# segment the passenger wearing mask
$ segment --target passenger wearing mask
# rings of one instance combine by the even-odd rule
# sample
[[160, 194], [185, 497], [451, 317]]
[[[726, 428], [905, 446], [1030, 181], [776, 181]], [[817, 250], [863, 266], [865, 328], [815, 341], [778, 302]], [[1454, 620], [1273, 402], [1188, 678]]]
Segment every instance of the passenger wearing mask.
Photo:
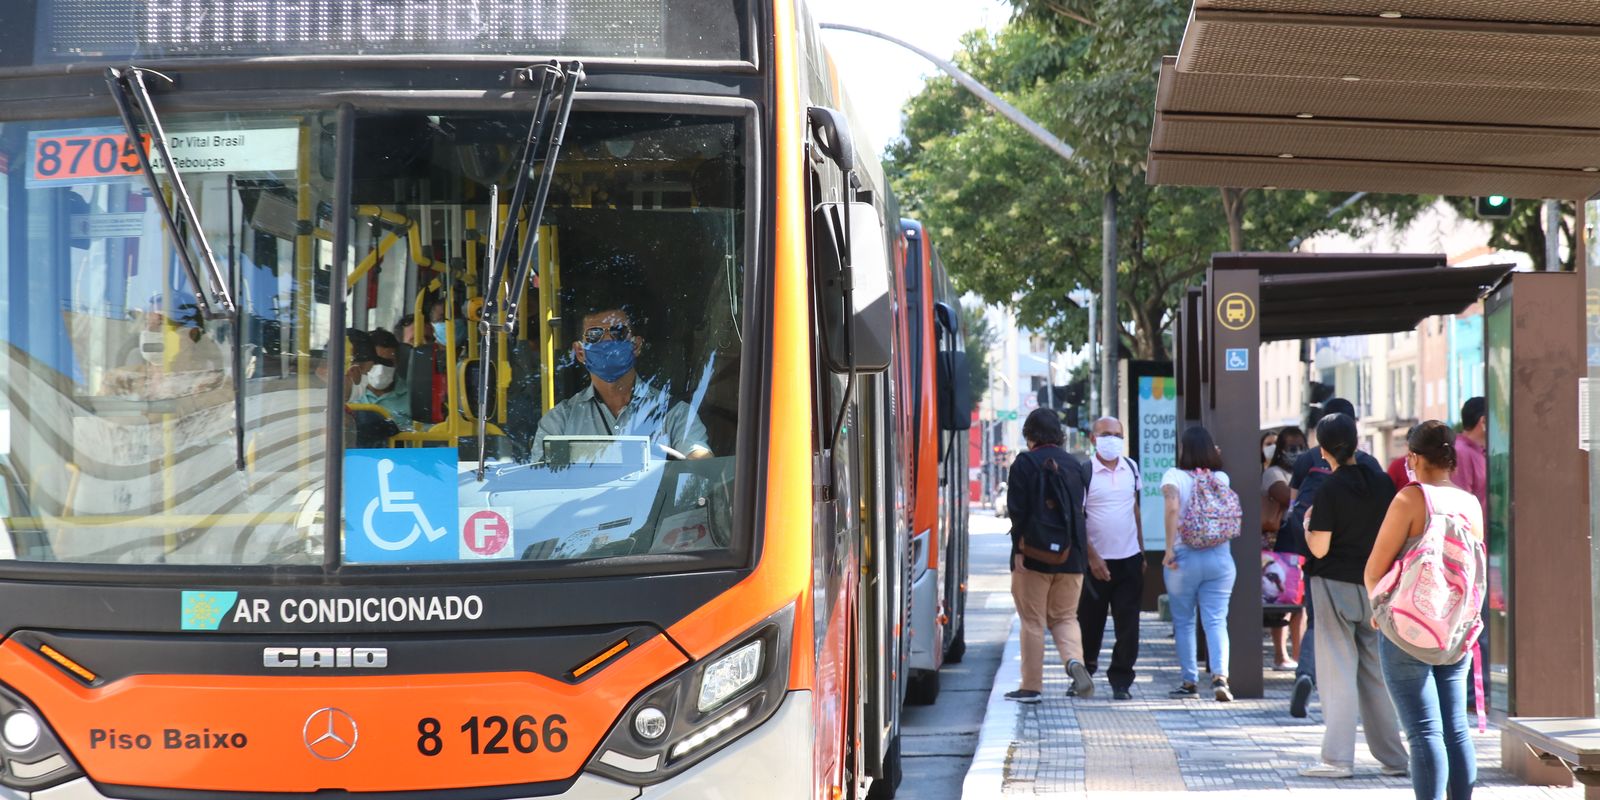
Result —
[[1209, 432], [1199, 425], [1184, 430], [1179, 442], [1177, 466], [1164, 473], [1162, 483], [1165, 511], [1166, 552], [1163, 561], [1182, 681], [1169, 695], [1178, 698], [1196, 697], [1199, 692], [1196, 635], [1196, 618], [1204, 628], [1213, 678], [1210, 684], [1216, 700], [1225, 702], [1234, 699], [1224, 670], [1229, 662], [1228, 608], [1237, 573], [1230, 546], [1224, 543], [1202, 549], [1191, 548], [1180, 538], [1180, 526], [1203, 478], [1220, 484], [1220, 491], [1231, 492], [1220, 452]]
[[1484, 396], [1469, 398], [1461, 408], [1462, 432], [1457, 436], [1453, 446], [1457, 456], [1457, 465], [1451, 479], [1454, 485], [1470, 493], [1478, 499], [1482, 515], [1487, 518], [1487, 464], [1486, 455], [1487, 423], [1486, 402]]
[[[1310, 448], [1295, 460], [1290, 479], [1291, 503], [1289, 513], [1285, 516], [1278, 538], [1280, 552], [1296, 552], [1308, 558], [1312, 555], [1305, 545], [1304, 534], [1307, 510], [1312, 507], [1319, 487], [1332, 472], [1332, 468], [1322, 456], [1320, 449]], [[1306, 624], [1296, 670], [1296, 681], [1291, 694], [1290, 715], [1297, 718], [1306, 718], [1308, 703], [1315, 685], [1317, 675], [1315, 654], [1316, 642], [1314, 634], [1316, 619], [1313, 594], [1307, 591], [1305, 604]], [[1354, 405], [1344, 398], [1332, 398], [1323, 405], [1326, 414], [1342, 414], [1355, 419]], [[1356, 458], [1362, 463], [1381, 468], [1371, 455], [1357, 451]]]
[[[1298, 535], [1298, 529], [1286, 528], [1282, 523], [1292, 502], [1292, 494], [1289, 487], [1294, 463], [1307, 448], [1306, 436], [1300, 428], [1291, 425], [1277, 432], [1274, 444], [1263, 446], [1264, 467], [1262, 483], [1262, 514], [1263, 540], [1272, 552], [1300, 555], [1304, 548], [1303, 536]], [[1300, 656], [1305, 625], [1305, 611], [1301, 609], [1289, 614], [1285, 624], [1273, 626], [1274, 669], [1281, 671], [1295, 670]]]
[[[1468, 697], [1467, 685], [1473, 662], [1470, 646], [1454, 664], [1433, 665], [1423, 662], [1385, 637], [1379, 647], [1388, 690], [1410, 746], [1410, 773], [1417, 800], [1470, 800], [1476, 777], [1476, 762], [1467, 713]], [[1371, 596], [1402, 554], [1408, 542], [1426, 532], [1433, 514], [1454, 516], [1476, 542], [1482, 543], [1484, 523], [1479, 503], [1472, 494], [1451, 484], [1451, 471], [1457, 469], [1458, 438], [1443, 421], [1431, 420], [1412, 428], [1408, 436], [1407, 470], [1413, 477], [1390, 506], [1365, 569], [1365, 584]]]
[[371, 411], [356, 411], [355, 420], [358, 446], [383, 446], [395, 434], [411, 429], [411, 393], [404, 381], [398, 381], [395, 369], [395, 355], [398, 345], [394, 335], [385, 330], [375, 330], [362, 339], [350, 339], [350, 352], [352, 359], [351, 370], [362, 384], [362, 388], [352, 401], [356, 405], [374, 405], [389, 413], [386, 420], [394, 422], [393, 428]]
[[1325, 416], [1317, 426], [1318, 446], [1334, 471], [1323, 479], [1307, 524], [1307, 543], [1313, 557], [1307, 566], [1311, 593], [1319, 618], [1313, 634], [1325, 726], [1320, 761], [1299, 771], [1305, 777], [1352, 778], [1358, 709], [1369, 750], [1382, 766], [1383, 775], [1406, 775], [1408, 757], [1401, 741], [1395, 709], [1384, 682], [1379, 651], [1380, 635], [1373, 625], [1374, 618], [1365, 583], [1366, 565], [1395, 492], [1392, 481], [1374, 459], [1357, 459], [1358, 432], [1354, 419], [1342, 413]]
[[[1080, 464], [1062, 448], [1065, 437], [1057, 412], [1043, 408], [1032, 411], [1023, 423], [1023, 434], [1030, 450], [1020, 453], [1009, 469], [1007, 499], [1012, 528], [1011, 591], [1019, 619], [1021, 650], [1021, 685], [1004, 698], [1028, 704], [1041, 702], [1043, 683], [1044, 635], [1048, 629], [1072, 683], [1069, 696], [1091, 697], [1095, 686], [1084, 662], [1084, 644], [1077, 614], [1088, 563], [1099, 558], [1086, 534], [1083, 475]], [[1057, 530], [1065, 531], [1062, 525], [1070, 526], [1070, 542], [1061, 563], [1050, 563], [1025, 556], [1030, 538], [1041, 532], [1034, 517], [1052, 512]], [[1052, 470], [1060, 476], [1059, 482], [1042, 470]], [[1055, 486], [1054, 496], [1040, 491]], [[1051, 511], [1064, 506], [1068, 514]], [[1069, 496], [1059, 499], [1062, 488]]]
[[1095, 422], [1090, 433], [1095, 455], [1085, 464], [1087, 536], [1094, 552], [1089, 559], [1089, 568], [1079, 605], [1078, 617], [1083, 639], [1084, 663], [1089, 673], [1095, 674], [1109, 612], [1113, 622], [1115, 639], [1110, 666], [1106, 674], [1116, 700], [1129, 700], [1135, 676], [1134, 667], [1139, 651], [1139, 618], [1144, 586], [1145, 564], [1139, 501], [1142, 485], [1138, 464], [1125, 455], [1124, 426], [1114, 417], [1103, 417]]
[[694, 459], [711, 457], [706, 428], [685, 402], [673, 402], [669, 392], [640, 377], [635, 363], [644, 343], [629, 313], [619, 307], [607, 307], [583, 316], [578, 339], [572, 343], [572, 353], [590, 374], [590, 385], [559, 403], [540, 418], [530, 454], [534, 461], [544, 460], [544, 440], [551, 435], [625, 436], [649, 436], [653, 458]]

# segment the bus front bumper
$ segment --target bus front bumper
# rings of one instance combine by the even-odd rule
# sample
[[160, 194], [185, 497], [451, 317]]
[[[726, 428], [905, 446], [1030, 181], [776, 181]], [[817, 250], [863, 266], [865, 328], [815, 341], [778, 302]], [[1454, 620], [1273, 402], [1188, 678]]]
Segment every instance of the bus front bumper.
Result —
[[[507, 800], [627, 800], [644, 797], [650, 800], [741, 800], [756, 796], [768, 800], [809, 800], [812, 796], [812, 763], [813, 743], [812, 694], [807, 691], [792, 691], [768, 721], [672, 779], [642, 789], [588, 773], [582, 774], [569, 790], [560, 795], [537, 798], [511, 798]], [[51, 788], [27, 794], [0, 787], [0, 800], [117, 800], [100, 792], [87, 778], [79, 778]], [[437, 792], [441, 799], [450, 792]]]

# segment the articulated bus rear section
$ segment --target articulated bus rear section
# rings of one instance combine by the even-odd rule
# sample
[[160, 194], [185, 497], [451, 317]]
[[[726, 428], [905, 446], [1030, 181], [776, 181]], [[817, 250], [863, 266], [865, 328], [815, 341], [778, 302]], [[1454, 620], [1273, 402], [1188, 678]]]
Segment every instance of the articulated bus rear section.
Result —
[[0, 384], [8, 436], [0, 446], [0, 799], [264, 798], [826, 798], [894, 794], [906, 656], [909, 538], [895, 512], [902, 449], [895, 415], [918, 394], [895, 383], [894, 270], [906, 251], [897, 209], [871, 148], [855, 142], [833, 68], [796, 0], [576, 0], [561, 4], [428, 0], [276, 4], [173, 0], [16, 0], [0, 33]]
[[920, 705], [935, 703], [940, 691], [939, 670], [945, 662], [960, 662], [965, 652], [964, 615], [968, 569], [966, 474], [967, 453], [957, 440], [970, 427], [971, 395], [960, 326], [959, 304], [928, 233], [922, 223], [907, 218], [900, 223], [906, 243], [906, 254], [898, 262], [900, 303], [906, 312], [897, 319], [897, 333], [909, 355], [899, 366], [898, 379], [908, 388], [901, 429], [908, 442], [902, 473], [908, 489], [906, 517], [911, 537], [912, 558], [908, 703]]

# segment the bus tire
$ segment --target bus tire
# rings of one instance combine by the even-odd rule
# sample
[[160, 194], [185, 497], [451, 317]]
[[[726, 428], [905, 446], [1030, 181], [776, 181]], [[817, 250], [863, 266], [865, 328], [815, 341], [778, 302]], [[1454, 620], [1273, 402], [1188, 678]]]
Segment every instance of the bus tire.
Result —
[[935, 704], [940, 692], [940, 673], [936, 670], [912, 670], [908, 684], [906, 698], [906, 704], [911, 705], [921, 706]]
[[964, 621], [963, 624], [957, 629], [945, 655], [945, 663], [954, 664], [960, 663], [964, 657], [966, 646], [964, 631]]
[[903, 776], [901, 753], [901, 737], [897, 734], [892, 740], [881, 765], [882, 777], [874, 780], [868, 791], [867, 800], [890, 800], [895, 797]]

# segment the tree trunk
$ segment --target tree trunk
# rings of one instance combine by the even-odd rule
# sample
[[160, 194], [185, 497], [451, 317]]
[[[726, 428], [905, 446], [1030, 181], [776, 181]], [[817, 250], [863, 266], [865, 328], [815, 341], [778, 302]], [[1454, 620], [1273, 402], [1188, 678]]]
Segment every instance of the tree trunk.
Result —
[[1221, 188], [1222, 202], [1227, 219], [1230, 251], [1235, 252], [1244, 252], [1243, 233], [1244, 195], [1246, 190], [1235, 188]]

